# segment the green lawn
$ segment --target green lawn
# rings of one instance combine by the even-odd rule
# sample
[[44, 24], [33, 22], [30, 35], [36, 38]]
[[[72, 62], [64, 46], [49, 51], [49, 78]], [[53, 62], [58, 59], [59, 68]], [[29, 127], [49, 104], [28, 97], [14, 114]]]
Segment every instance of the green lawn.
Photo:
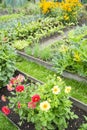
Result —
[[1, 111], [0, 113], [0, 130], [18, 130], [6, 117], [2, 115]]
[[[25, 72], [30, 75], [38, 79], [39, 80], [44, 81], [42, 82], [46, 82], [47, 79], [46, 79], [48, 75], [52, 75], [53, 77], [54, 73], [55, 72], [53, 72], [49, 70], [48, 70], [42, 66], [36, 64], [32, 62], [30, 62], [24, 59], [20, 59], [22, 60], [18, 61], [16, 65], [18, 69], [19, 69], [24, 72]], [[87, 84], [82, 82], [76, 82], [78, 81], [63, 78], [63, 79], [67, 86], [71, 86], [72, 87], [71, 96], [76, 98], [85, 103], [87, 103]]]
[[38, 79], [39, 80], [44, 81], [42, 82], [46, 82], [46, 79], [48, 75], [54, 75], [55, 73], [46, 69], [45, 67], [39, 65], [28, 61], [23, 59], [20, 59], [20, 62], [17, 62], [16, 67], [17, 65], [17, 68], [21, 70], [34, 77]]

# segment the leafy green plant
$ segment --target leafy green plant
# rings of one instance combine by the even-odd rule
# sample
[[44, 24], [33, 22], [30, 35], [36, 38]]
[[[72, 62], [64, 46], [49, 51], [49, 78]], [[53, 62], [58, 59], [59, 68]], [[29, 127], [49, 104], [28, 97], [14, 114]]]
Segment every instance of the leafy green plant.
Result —
[[[58, 73], [63, 73], [64, 70], [66, 70], [70, 71], [74, 73], [78, 73], [81, 76], [87, 76], [87, 60], [86, 56], [87, 52], [86, 50], [87, 46], [86, 42], [87, 44], [87, 37], [86, 39], [87, 33], [87, 29], [86, 31], [87, 26], [83, 26], [82, 28], [81, 26], [79, 30], [82, 31], [81, 32], [80, 31], [77, 35], [76, 34], [78, 29], [77, 27], [77, 30], [74, 31], [76, 32], [72, 31], [70, 32], [69, 36], [70, 37], [66, 39], [68, 40], [64, 40], [66, 41], [61, 45], [60, 46], [58, 49], [58, 51], [55, 55], [53, 59], [53, 63]], [[76, 35], [77, 36], [76, 38], [75, 35]], [[83, 31], [81, 30], [85, 30]], [[82, 33], [80, 33], [82, 32], [84, 32]]]
[[26, 15], [28, 15], [31, 14], [29, 15], [34, 14], [32, 15], [40, 14], [40, 9], [37, 2], [36, 4], [35, 2], [35, 4], [31, 1], [32, 2], [27, 2], [27, 3], [24, 7], [23, 9], [20, 9], [20, 13], [21, 11]]
[[11, 20], [20, 18], [22, 15], [23, 14], [11, 14], [9, 15], [5, 15], [0, 17], [0, 22], [5, 22]]
[[9, 101], [10, 101], [9, 107], [14, 109], [15, 112], [19, 114], [21, 120], [27, 120], [27, 122], [31, 122], [35, 124], [35, 129], [38, 130], [43, 130], [41, 129], [50, 130], [55, 130], [56, 128], [60, 130], [63, 129], [67, 128], [68, 125], [68, 121], [66, 120], [77, 118], [77, 116], [72, 112], [71, 111], [72, 103], [69, 99], [69, 95], [71, 88], [70, 86], [65, 86], [64, 82], [62, 81], [60, 77], [58, 77], [54, 76], [54, 77], [49, 76], [47, 80], [49, 81], [43, 85], [39, 85], [41, 84], [35, 85], [31, 84], [31, 86], [21, 85], [15, 84], [13, 84], [13, 86], [15, 85], [15, 94], [13, 91], [12, 94], [15, 95], [13, 98], [9, 97]]
[[70, 41], [71, 42], [76, 42], [74, 43], [79, 42], [80, 42], [82, 38], [83, 39], [86, 35], [87, 37], [87, 26], [85, 25], [81, 26], [83, 27], [77, 26], [75, 30], [74, 28], [73, 30], [69, 32], [68, 37], [68, 38]]
[[56, 7], [56, 8], [51, 9], [51, 12], [49, 14], [50, 17], [59, 17], [61, 21], [63, 19], [62, 15], [62, 11], [61, 8]]
[[16, 54], [14, 49], [9, 45], [4, 43], [3, 45], [0, 45], [0, 87], [1, 87], [7, 84], [10, 78], [13, 76], [15, 69]]
[[50, 61], [52, 57], [51, 49], [48, 47], [44, 48], [46, 49], [41, 49], [39, 54], [41, 59], [45, 60], [46, 61]]
[[19, 21], [18, 24], [13, 28], [9, 28], [6, 30], [1, 31], [0, 34], [2, 34], [9, 38], [9, 41], [12, 41], [16, 39], [17, 40], [29, 39], [30, 38], [32, 42], [33, 43], [37, 42], [43, 38], [54, 34], [55, 33], [57, 33], [64, 28], [63, 24], [60, 22], [59, 22], [58, 18], [52, 18], [48, 19], [50, 18], [46, 18], [44, 19], [38, 19], [37, 21], [33, 21], [30, 23], [29, 23], [22, 25]]
[[28, 16], [21, 14], [13, 14], [9, 15], [1, 16], [0, 23], [0, 30], [5, 30], [3, 29], [7, 30], [13, 28], [14, 28], [19, 24], [17, 23], [21, 23], [21, 25], [24, 25], [31, 22], [31, 21], [35, 21], [40, 18], [42, 17], [39, 15], [34, 15], [36, 16], [32, 15], [26, 15]]
[[37, 43], [32, 47], [30, 49], [30, 47], [23, 49], [26, 51], [24, 52], [35, 57], [39, 58], [43, 60], [48, 61], [52, 58], [51, 49], [50, 47], [47, 47], [43, 49], [42, 47], [42, 50], [39, 44], [40, 43]]
[[29, 41], [23, 40], [18, 40], [13, 42], [15, 43], [12, 45], [12, 46], [17, 49], [20, 50], [21, 50], [30, 45], [32, 43], [27, 42]]

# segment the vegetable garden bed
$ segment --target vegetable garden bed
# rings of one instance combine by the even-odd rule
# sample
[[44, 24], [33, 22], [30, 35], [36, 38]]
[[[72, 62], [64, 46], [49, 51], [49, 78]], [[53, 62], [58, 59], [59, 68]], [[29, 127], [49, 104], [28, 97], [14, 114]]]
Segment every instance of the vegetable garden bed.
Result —
[[[79, 128], [81, 124], [85, 122], [84, 117], [85, 116], [87, 116], [87, 104], [85, 104], [71, 97], [70, 96], [70, 100], [73, 102], [73, 106], [72, 111], [76, 113], [75, 114], [79, 115], [78, 116], [78, 119], [71, 120], [69, 121], [69, 125], [67, 129], [65, 130], [70, 130], [71, 128], [71, 130], [75, 129], [73, 130], [78, 130], [78, 128]], [[35, 125], [31, 123], [27, 123], [25, 120], [24, 123], [21, 125], [19, 125], [20, 119], [18, 115], [12, 111], [11, 111], [10, 115], [7, 116], [8, 119], [20, 130], [35, 130], [34, 126]], [[43, 84], [43, 83], [30, 76], [29, 76], [22, 72], [18, 70], [19, 71], [16, 71], [17, 76], [19, 73], [22, 74], [27, 77], [27, 78], [31, 83], [35, 83], [34, 84], [39, 82], [39, 83]], [[4, 87], [0, 89], [0, 98], [1, 96], [2, 95], [10, 96], [12, 94], [6, 89], [8, 88]], [[8, 101], [4, 102], [3, 103], [0, 99], [0, 109], [1, 109], [3, 105], [8, 105]]]

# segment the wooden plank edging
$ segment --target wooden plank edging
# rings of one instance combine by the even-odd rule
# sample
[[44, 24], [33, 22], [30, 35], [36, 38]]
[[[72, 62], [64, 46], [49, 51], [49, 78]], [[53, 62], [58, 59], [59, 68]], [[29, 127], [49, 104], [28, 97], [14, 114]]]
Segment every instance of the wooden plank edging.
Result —
[[49, 69], [52, 69], [53, 65], [49, 63], [34, 57], [26, 54], [26, 53], [19, 51], [17, 51], [17, 54], [29, 60], [30, 61], [34, 62], [43, 66]]
[[70, 99], [73, 103], [74, 105], [83, 110], [86, 112], [87, 112], [87, 104], [84, 103], [76, 99], [77, 98], [70, 97]]

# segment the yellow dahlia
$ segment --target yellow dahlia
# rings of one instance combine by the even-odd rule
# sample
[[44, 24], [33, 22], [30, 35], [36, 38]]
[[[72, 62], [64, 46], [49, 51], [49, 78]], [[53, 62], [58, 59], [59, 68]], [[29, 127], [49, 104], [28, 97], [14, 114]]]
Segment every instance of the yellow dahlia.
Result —
[[69, 93], [71, 91], [71, 87], [69, 86], [65, 88], [65, 93]]
[[58, 94], [60, 92], [60, 88], [58, 86], [54, 86], [52, 89], [53, 94]]
[[40, 103], [40, 109], [43, 111], [48, 111], [50, 108], [50, 103], [48, 101], [44, 101]]

